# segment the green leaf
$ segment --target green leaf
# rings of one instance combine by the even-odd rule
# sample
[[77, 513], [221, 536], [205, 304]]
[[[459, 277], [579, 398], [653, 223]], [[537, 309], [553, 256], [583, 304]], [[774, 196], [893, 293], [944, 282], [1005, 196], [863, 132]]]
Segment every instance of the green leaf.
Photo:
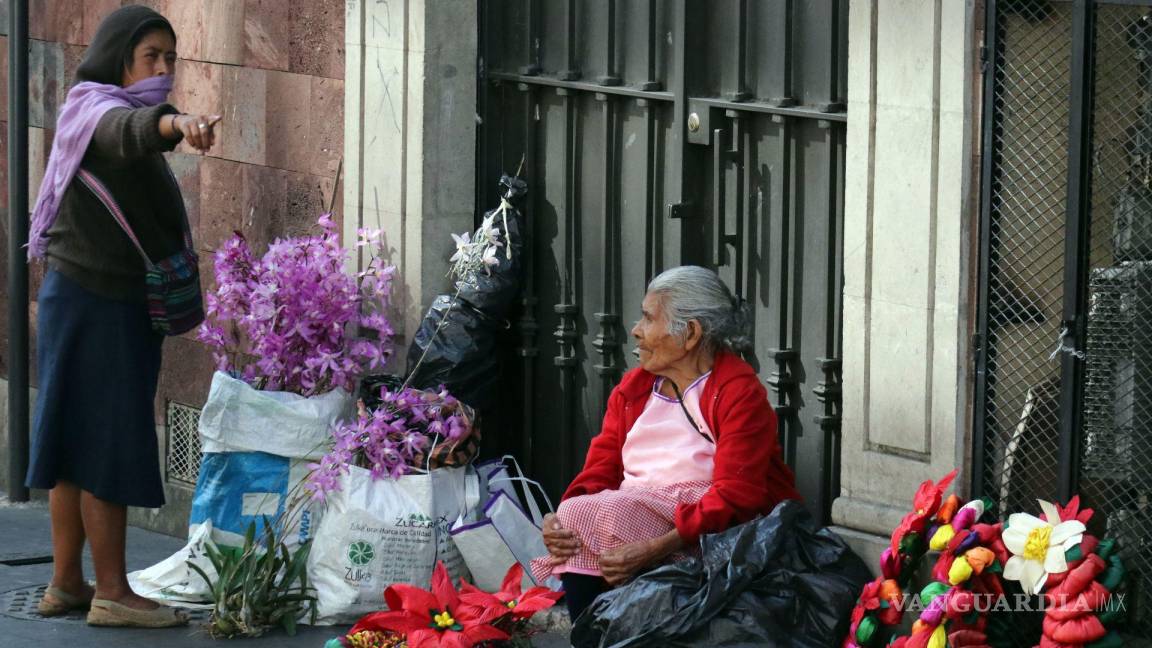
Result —
[[286, 633], [290, 636], [295, 636], [296, 632], [296, 619], [294, 615], [285, 615], [281, 621]]
[[256, 529], [255, 521], [249, 523], [249, 525], [245, 533], [244, 546], [245, 553], [248, 553], [249, 549], [253, 546]]
[[212, 579], [197, 565], [191, 562], [188, 563], [189, 568], [200, 576], [208, 586], [210, 591], [214, 591], [214, 583]]

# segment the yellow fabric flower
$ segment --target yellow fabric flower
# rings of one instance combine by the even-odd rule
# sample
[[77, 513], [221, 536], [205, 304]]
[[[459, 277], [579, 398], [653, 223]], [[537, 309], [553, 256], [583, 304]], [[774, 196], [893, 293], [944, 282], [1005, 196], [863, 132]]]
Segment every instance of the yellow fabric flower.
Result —
[[953, 528], [950, 524], [945, 524], [940, 526], [934, 534], [929, 543], [930, 549], [937, 551], [943, 551], [956, 534]]
[[1052, 503], [1040, 500], [1039, 503], [1048, 521], [1027, 514], [1017, 513], [1009, 516], [1008, 527], [1003, 531], [1002, 538], [1007, 549], [1013, 554], [1004, 566], [1003, 578], [1020, 582], [1026, 593], [1039, 594], [1043, 589], [1049, 574], [1065, 572], [1069, 569], [1064, 555], [1067, 550], [1080, 544], [1086, 529], [1084, 524], [1076, 520], [1061, 521], [1057, 508]]
[[954, 559], [948, 573], [949, 582], [953, 585], [957, 585], [964, 582], [968, 581], [974, 570], [965, 557], [961, 556]]
[[926, 648], [947, 648], [947, 635], [943, 623], [933, 631]]
[[446, 611], [434, 616], [433, 620], [439, 628], [449, 628], [455, 625], [455, 621], [448, 611]]

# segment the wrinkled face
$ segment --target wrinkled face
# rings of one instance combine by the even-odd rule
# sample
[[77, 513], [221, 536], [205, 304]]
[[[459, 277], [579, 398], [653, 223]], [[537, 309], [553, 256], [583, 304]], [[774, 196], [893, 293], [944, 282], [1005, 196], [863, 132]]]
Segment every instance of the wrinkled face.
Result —
[[132, 63], [125, 68], [122, 86], [126, 87], [152, 76], [174, 76], [177, 57], [175, 40], [166, 29], [155, 29], [144, 36], [134, 49]]
[[661, 375], [675, 363], [685, 358], [696, 345], [696, 322], [690, 322], [688, 330], [681, 336], [672, 335], [668, 330], [668, 324], [660, 297], [649, 293], [644, 299], [642, 305], [642, 317], [635, 325], [631, 331], [632, 336], [636, 339], [639, 353], [640, 366], [653, 374]]

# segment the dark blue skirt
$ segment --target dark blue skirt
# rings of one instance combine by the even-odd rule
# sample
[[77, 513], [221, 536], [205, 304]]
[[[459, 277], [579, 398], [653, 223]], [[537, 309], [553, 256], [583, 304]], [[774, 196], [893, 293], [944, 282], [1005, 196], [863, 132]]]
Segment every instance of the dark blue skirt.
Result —
[[72, 483], [102, 499], [116, 504], [156, 508], [164, 504], [154, 407], [161, 363], [163, 336], [152, 329], [145, 302], [116, 301], [92, 293], [53, 269], [47, 274], [38, 296], [38, 353], [39, 391], [35, 411], [27, 487], [50, 490], [59, 480]]

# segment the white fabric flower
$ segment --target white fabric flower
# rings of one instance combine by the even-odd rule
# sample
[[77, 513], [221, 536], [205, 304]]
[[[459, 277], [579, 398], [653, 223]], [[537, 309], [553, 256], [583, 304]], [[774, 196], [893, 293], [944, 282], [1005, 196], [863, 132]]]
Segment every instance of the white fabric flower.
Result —
[[1043, 589], [1049, 574], [1062, 573], [1069, 569], [1064, 555], [1067, 550], [1080, 544], [1086, 529], [1085, 525], [1077, 520], [1061, 521], [1056, 507], [1050, 502], [1038, 500], [1048, 521], [1023, 513], [1012, 514], [1002, 535], [1003, 542], [1012, 555], [1004, 566], [1003, 578], [1018, 581], [1026, 592], [1038, 595]]

